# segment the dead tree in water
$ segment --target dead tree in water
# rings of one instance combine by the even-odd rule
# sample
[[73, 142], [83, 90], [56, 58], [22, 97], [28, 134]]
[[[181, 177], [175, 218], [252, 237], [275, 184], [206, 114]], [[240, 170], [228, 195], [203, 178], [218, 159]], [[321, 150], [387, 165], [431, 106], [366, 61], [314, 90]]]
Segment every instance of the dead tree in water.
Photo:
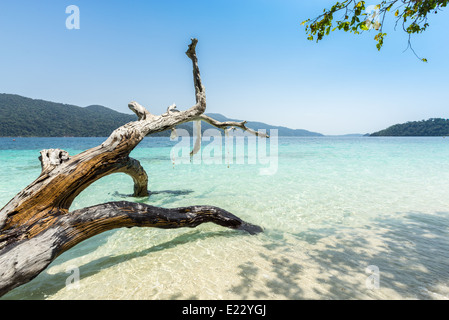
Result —
[[74, 199], [91, 184], [104, 176], [114, 173], [125, 173], [133, 178], [134, 184], [134, 197], [148, 196], [148, 177], [144, 169], [137, 160], [129, 157], [130, 152], [149, 134], [173, 129], [178, 125], [192, 121], [204, 121], [219, 128], [237, 127], [255, 134], [259, 134], [245, 126], [245, 122], [219, 122], [203, 114], [206, 109], [205, 89], [201, 82], [196, 53], [197, 40], [193, 38], [186, 53], [193, 63], [193, 74], [196, 98], [196, 105], [184, 111], [178, 111], [171, 105], [165, 113], [156, 117], [136, 102], [131, 102], [128, 107], [137, 115], [138, 120], [124, 125], [115, 130], [104, 143], [72, 157], [66, 151], [58, 149], [43, 150], [40, 157], [42, 172], [38, 178], [13, 198], [0, 212], [0, 296], [23, 284], [29, 282], [47, 267], [55, 258], [79, 243], [93, 236], [112, 229], [126, 227], [145, 227], [168, 228], [195, 227], [203, 223], [210, 222], [226, 227], [243, 230], [252, 234], [262, 231], [260, 227], [245, 222], [236, 216], [218, 207], [204, 205], [179, 208], [161, 208], [139, 203], [121, 201], [101, 204], [73, 211], [68, 211]]

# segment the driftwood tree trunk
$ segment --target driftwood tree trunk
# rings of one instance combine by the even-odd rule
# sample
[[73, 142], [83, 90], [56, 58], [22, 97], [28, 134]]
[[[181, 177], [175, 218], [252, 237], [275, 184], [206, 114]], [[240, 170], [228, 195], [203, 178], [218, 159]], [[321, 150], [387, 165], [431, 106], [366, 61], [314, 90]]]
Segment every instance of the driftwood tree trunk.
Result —
[[19, 286], [32, 280], [58, 256], [82, 241], [108, 230], [125, 227], [146, 227], [169, 228], [194, 227], [202, 223], [211, 222], [230, 228], [243, 230], [252, 234], [262, 231], [260, 227], [245, 222], [225, 210], [211, 206], [196, 206], [181, 208], [165, 209], [134, 202], [111, 202], [73, 211], [68, 211], [74, 199], [93, 182], [107, 175], [120, 172], [125, 173], [132, 177], [134, 182], [134, 196], [148, 196], [148, 176], [138, 161], [129, 157], [130, 152], [149, 134], [173, 129], [180, 124], [192, 121], [205, 121], [219, 128], [237, 127], [258, 134], [245, 126], [245, 122], [219, 122], [203, 114], [206, 108], [205, 89], [201, 82], [196, 53], [197, 40], [193, 39], [186, 53], [193, 63], [193, 74], [196, 98], [196, 104], [188, 110], [178, 112], [174, 105], [169, 107], [166, 113], [158, 116], [152, 114], [136, 102], [130, 102], [129, 107], [138, 117], [137, 121], [128, 123], [114, 131], [106, 141], [100, 145], [71, 157], [66, 151], [58, 149], [43, 150], [39, 158], [42, 165], [42, 172], [38, 178], [13, 198], [0, 212], [0, 296]]

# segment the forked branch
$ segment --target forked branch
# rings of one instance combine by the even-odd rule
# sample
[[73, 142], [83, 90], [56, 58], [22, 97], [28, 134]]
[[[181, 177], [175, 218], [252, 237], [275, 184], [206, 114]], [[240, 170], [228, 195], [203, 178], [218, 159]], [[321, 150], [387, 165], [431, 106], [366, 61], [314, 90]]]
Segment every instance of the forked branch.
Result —
[[225, 210], [211, 206], [196, 206], [169, 209], [150, 206], [145, 204], [128, 202], [113, 202], [73, 211], [70, 208], [75, 198], [91, 184], [101, 178], [113, 173], [124, 173], [132, 177], [134, 184], [134, 196], [139, 197], [148, 196], [148, 176], [141, 164], [129, 156], [132, 150], [149, 134], [173, 129], [177, 125], [192, 121], [205, 121], [220, 128], [231, 126], [237, 127], [258, 134], [245, 126], [245, 122], [220, 122], [203, 115], [206, 108], [205, 89], [201, 81], [195, 49], [198, 40], [193, 39], [186, 54], [192, 61], [196, 101], [195, 105], [184, 111], [176, 111], [174, 104], [163, 115], [155, 116], [137, 102], [129, 102], [129, 108], [137, 115], [138, 120], [125, 124], [117, 129], [100, 145], [73, 156], [60, 149], [43, 150], [40, 157], [42, 171], [38, 178], [18, 194], [0, 210], [0, 296], [34, 278], [52, 262], [57, 256], [84, 240], [108, 230], [125, 227], [145, 227], [168, 228], [194, 227], [202, 223], [210, 222], [229, 228], [243, 230], [251, 234], [262, 232], [261, 228], [245, 222]]
[[232, 127], [237, 127], [245, 131], [260, 137], [269, 138], [268, 134], [262, 132], [256, 131], [246, 126], [247, 121], [237, 122], [233, 121], [229, 121], [221, 122], [214, 119], [206, 115], [202, 114], [201, 116], [197, 117], [197, 121], [198, 120], [204, 121], [218, 128], [222, 129], [226, 129]]

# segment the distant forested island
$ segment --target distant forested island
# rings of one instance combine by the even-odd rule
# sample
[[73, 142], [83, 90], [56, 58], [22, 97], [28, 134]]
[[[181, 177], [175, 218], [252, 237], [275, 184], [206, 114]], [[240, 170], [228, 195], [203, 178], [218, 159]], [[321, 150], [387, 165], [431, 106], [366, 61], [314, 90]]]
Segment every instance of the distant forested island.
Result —
[[[95, 105], [83, 107], [29, 98], [12, 94], [0, 94], [0, 137], [108, 137], [112, 131], [128, 122], [138, 120], [134, 114], [126, 114], [118, 112], [103, 106]], [[275, 126], [259, 122], [248, 121], [247, 126], [256, 129], [278, 129], [278, 136], [323, 136], [322, 134], [301, 129], [292, 129], [280, 126]], [[210, 116], [219, 121], [240, 121], [237, 119], [230, 119], [220, 114], [209, 114]], [[193, 130], [192, 124], [187, 123], [177, 127], [187, 130], [191, 135]], [[154, 134], [151, 136], [170, 136], [170, 130], [160, 133]], [[203, 122], [202, 131], [214, 127]]]
[[449, 119], [437, 118], [431, 118], [431, 119], [419, 121], [413, 121], [401, 124], [396, 124], [385, 129], [374, 133], [370, 134], [370, 136], [449, 136]]

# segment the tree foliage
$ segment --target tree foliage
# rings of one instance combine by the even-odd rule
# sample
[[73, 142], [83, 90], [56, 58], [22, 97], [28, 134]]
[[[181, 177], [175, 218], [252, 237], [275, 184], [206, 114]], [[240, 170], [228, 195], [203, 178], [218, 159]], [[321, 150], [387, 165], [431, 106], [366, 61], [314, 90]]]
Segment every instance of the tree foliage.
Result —
[[82, 137], [91, 136], [99, 136], [103, 137], [107, 136], [116, 128], [128, 122], [135, 120], [135, 115], [120, 113], [101, 106], [91, 106], [84, 108], [76, 106], [28, 98], [17, 95], [7, 94], [0, 94], [0, 136], [14, 137], [18, 136], [27, 137], [47, 137], [70, 136]]
[[[449, 0], [385, 0], [375, 5], [367, 6], [366, 1], [350, 0], [344, 0], [346, 1], [338, 2], [329, 9], [324, 9], [322, 14], [315, 18], [305, 20], [300, 24], [305, 25], [305, 30], [308, 35], [308, 40], [313, 40], [320, 41], [332, 31], [339, 30], [356, 34], [360, 34], [369, 30], [376, 30], [375, 40], [377, 49], [380, 50], [384, 43], [384, 39], [387, 34], [384, 30], [385, 17], [389, 14], [394, 15], [395, 23], [395, 30], [398, 25], [402, 26], [403, 31], [409, 35], [408, 42], [408, 47], [416, 54], [411, 45], [411, 35], [421, 33], [429, 27], [428, 18], [429, 15], [438, 13], [442, 8], [447, 6]], [[341, 13], [341, 18], [333, 18], [337, 13]], [[422, 61], [427, 62], [426, 58], [420, 58]]]
[[436, 118], [433, 118], [426, 120], [409, 122], [401, 124], [397, 124], [392, 126], [388, 128], [375, 133], [371, 134], [371, 136], [449, 136], [449, 119]]

